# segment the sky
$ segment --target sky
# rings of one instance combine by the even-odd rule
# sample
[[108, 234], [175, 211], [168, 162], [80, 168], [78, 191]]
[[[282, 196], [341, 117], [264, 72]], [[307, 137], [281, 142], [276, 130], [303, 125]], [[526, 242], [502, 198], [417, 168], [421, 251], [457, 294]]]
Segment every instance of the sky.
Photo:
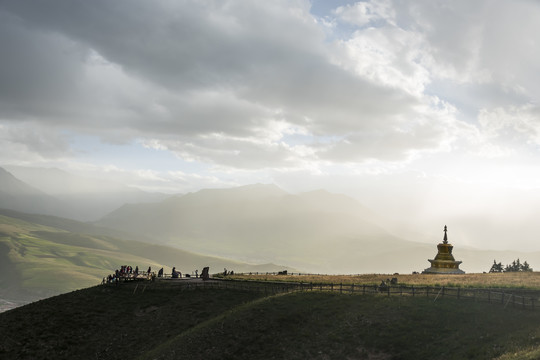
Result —
[[540, 2], [523, 0], [449, 1], [352, 1], [292, 0], [288, 1], [56, 0], [41, 1], [1, 0], [0, 9], [0, 165], [56, 167], [78, 175], [110, 179], [145, 190], [177, 193], [258, 183], [274, 183], [290, 193], [321, 189], [352, 196], [378, 213], [439, 237], [446, 222], [463, 244], [496, 248], [512, 247], [540, 251], [534, 222], [540, 199], [540, 45]]

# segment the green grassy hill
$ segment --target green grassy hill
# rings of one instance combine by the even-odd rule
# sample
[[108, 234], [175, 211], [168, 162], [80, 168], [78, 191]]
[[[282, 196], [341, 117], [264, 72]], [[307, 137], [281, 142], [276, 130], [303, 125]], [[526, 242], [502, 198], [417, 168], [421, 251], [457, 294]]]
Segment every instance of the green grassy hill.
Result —
[[179, 286], [165, 286], [159, 283], [143, 284], [122, 284], [118, 286], [97, 286], [40, 301], [0, 314], [0, 358], [34, 359], [39, 358], [72, 359], [365, 359], [537, 359], [540, 353], [540, 312], [464, 300], [409, 297], [370, 295], [356, 295], [320, 292], [300, 292], [269, 296], [246, 289], [189, 289]]
[[[125, 263], [145, 271], [149, 265], [156, 271], [163, 266], [166, 273], [170, 273], [173, 266], [183, 273], [190, 273], [196, 269], [200, 270], [205, 266], [209, 266], [211, 270], [218, 272], [225, 268], [237, 271], [277, 271], [283, 267], [271, 264], [261, 265], [249, 264], [216, 257], [205, 256], [169, 247], [122, 239], [109, 235], [106, 229], [75, 221], [50, 216], [32, 215], [3, 210], [0, 213], [0, 298], [22, 303], [98, 284], [102, 281], [103, 277], [111, 273]], [[119, 232], [110, 231], [114, 236]]]

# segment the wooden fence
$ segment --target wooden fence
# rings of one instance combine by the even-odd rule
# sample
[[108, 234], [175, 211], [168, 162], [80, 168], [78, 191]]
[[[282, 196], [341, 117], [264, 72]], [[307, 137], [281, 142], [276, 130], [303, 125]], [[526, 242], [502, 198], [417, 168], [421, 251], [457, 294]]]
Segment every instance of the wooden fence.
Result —
[[509, 291], [504, 291], [500, 289], [474, 288], [435, 286], [418, 286], [396, 285], [381, 286], [371, 285], [345, 284], [310, 284], [302, 284], [302, 290], [307, 291], [327, 291], [343, 293], [377, 294], [385, 296], [401, 296], [424, 297], [433, 298], [434, 301], [444, 298], [453, 298], [463, 300], [500, 304], [505, 307], [510, 306], [531, 309], [537, 308], [540, 292], [530, 292], [524, 295], [523, 290]]
[[479, 302], [498, 304], [504, 307], [520, 308], [533, 310], [539, 308], [540, 296], [540, 291], [521, 289], [504, 289], [473, 288], [438, 286], [419, 286], [397, 285], [380, 286], [369, 284], [316, 283], [255, 281], [235, 280], [225, 280], [191, 281], [171, 279], [167, 280], [159, 280], [151, 283], [149, 287], [169, 287], [184, 290], [204, 288], [231, 289], [262, 292], [266, 295], [272, 295], [282, 293], [300, 291], [315, 291], [336, 292], [342, 294], [354, 294], [363, 295], [370, 294], [380, 296], [403, 296], [432, 298], [434, 302], [444, 298], [451, 298]]

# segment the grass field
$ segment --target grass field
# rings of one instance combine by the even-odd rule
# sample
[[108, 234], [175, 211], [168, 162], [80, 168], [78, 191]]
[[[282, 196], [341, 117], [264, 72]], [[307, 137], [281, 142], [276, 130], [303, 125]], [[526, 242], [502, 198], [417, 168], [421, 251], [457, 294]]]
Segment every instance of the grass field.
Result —
[[368, 284], [379, 285], [381, 281], [393, 278], [398, 278], [398, 284], [420, 286], [454, 286], [484, 288], [486, 287], [495, 288], [521, 288], [540, 289], [540, 272], [516, 272], [512, 273], [491, 273], [452, 275], [412, 274], [374, 274], [352, 275], [269, 275], [265, 274], [257, 275], [229, 275], [225, 277], [217, 275], [222, 278], [240, 280], [275, 281], [318, 283]]
[[[461, 304], [454, 301], [444, 301], [437, 303], [427, 299], [389, 298], [370, 296], [347, 296], [325, 293], [293, 293], [263, 299], [249, 304], [180, 335], [140, 358], [145, 359], [175, 359], [175, 354], [183, 354], [189, 359], [322, 359], [326, 358], [339, 359], [375, 358], [380, 359], [491, 359], [509, 351], [518, 351], [521, 347], [540, 344], [540, 335], [535, 324], [527, 313], [511, 311], [495, 314], [498, 310], [477, 304]], [[539, 314], [534, 314], [535, 320], [540, 320]]]
[[393, 296], [348, 294], [321, 292], [294, 292], [268, 296], [249, 290], [249, 285], [243, 289], [188, 289], [182, 286], [168, 286], [158, 283], [140, 284], [122, 283], [118, 286], [98, 286], [65, 294], [37, 302], [0, 314], [0, 358], [5, 359], [203, 359], [459, 359], [498, 359], [502, 360], [537, 359], [540, 352], [540, 312], [464, 300]]

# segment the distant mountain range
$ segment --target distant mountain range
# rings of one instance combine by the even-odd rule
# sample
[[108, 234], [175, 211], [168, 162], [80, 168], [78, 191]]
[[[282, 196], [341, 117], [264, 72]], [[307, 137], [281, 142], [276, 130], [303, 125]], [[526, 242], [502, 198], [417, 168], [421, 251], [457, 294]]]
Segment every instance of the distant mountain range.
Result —
[[[421, 236], [411, 236], [409, 232], [399, 231], [399, 227], [393, 226], [382, 216], [375, 214], [355, 200], [343, 195], [329, 193], [322, 190], [292, 195], [273, 185], [252, 185], [228, 189], [207, 189], [192, 193], [165, 197], [161, 194], [140, 194], [146, 202], [137, 202], [136, 197], [126, 196], [130, 192], [121, 186], [118, 191], [122, 195], [114, 196], [113, 185], [96, 184], [87, 179], [79, 183], [62, 171], [48, 169], [42, 176], [35, 168], [25, 175], [33, 180], [32, 187], [4, 170], [0, 170], [0, 207], [36, 214], [46, 214], [79, 219], [84, 208], [91, 208], [100, 219], [91, 223], [78, 223], [69, 229], [67, 220], [62, 220], [61, 230], [80, 233], [83, 226], [89, 227], [83, 233], [151, 243], [215, 257], [228, 258], [247, 263], [276, 263], [296, 268], [304, 272], [327, 273], [386, 273], [420, 271], [430, 266], [428, 260], [436, 255], [436, 244], [442, 240], [442, 223], [440, 238], [426, 240]], [[454, 256], [463, 262], [461, 268], [468, 272], [488, 271], [494, 259], [505, 264], [519, 258], [525, 260], [535, 269], [540, 268], [540, 253], [523, 253], [511, 251], [494, 251], [468, 248], [460, 244], [459, 239], [452, 238], [450, 230], [450, 242], [454, 244]], [[101, 208], [94, 206], [106, 193], [113, 201]], [[104, 194], [95, 193], [94, 200], [89, 194], [99, 188], [103, 188]], [[40, 177], [49, 185], [38, 188]], [[54, 179], [64, 186], [49, 184]], [[31, 223], [36, 223], [35, 219], [25, 219]], [[63, 187], [67, 189], [65, 194], [60, 193]], [[68, 200], [78, 198], [74, 204]], [[152, 196], [158, 197], [151, 203]]]
[[[165, 244], [218, 256], [232, 257], [250, 261], [265, 262], [271, 259], [300, 268], [334, 273], [340, 272], [382, 271], [388, 264], [377, 256], [395, 252], [405, 248], [425, 247], [425, 244], [413, 243], [397, 237], [387, 232], [375, 223], [377, 217], [354, 200], [344, 196], [318, 191], [295, 195], [288, 194], [274, 185], [251, 185], [237, 188], [204, 190], [178, 197], [173, 197], [159, 203], [125, 205], [101, 219], [95, 224], [145, 236], [160, 244]], [[398, 269], [402, 266], [393, 264]]]
[[[237, 188], [205, 190], [171, 198], [159, 203], [125, 205], [101, 219], [96, 224], [149, 237], [154, 242], [214, 255], [259, 262], [278, 262], [311, 272], [336, 273], [386, 273], [420, 271], [430, 266], [427, 259], [433, 259], [437, 251], [436, 245], [442, 240], [443, 233], [431, 243], [410, 241], [386, 230], [385, 220], [373, 213], [351, 198], [322, 191], [316, 191], [295, 195], [289, 194], [273, 185], [252, 185]], [[507, 263], [519, 257], [527, 260], [531, 264], [540, 264], [540, 253], [527, 253], [480, 250], [460, 246], [458, 241], [454, 253], [457, 259], [463, 261], [462, 269], [469, 272], [488, 271], [494, 259]]]
[[170, 195], [158, 193], [151, 193], [132, 188], [113, 182], [76, 176], [55, 168], [35, 168], [15, 166], [6, 166], [5, 169], [0, 168], [0, 184], [4, 184], [4, 180], [11, 185], [0, 191], [0, 205], [3, 199], [11, 197], [11, 206], [2, 206], [26, 212], [53, 215], [83, 221], [93, 221], [127, 203], [143, 203], [161, 201]]
[[23, 182], [4, 169], [0, 167], [0, 208], [4, 208], [28, 212], [46, 214], [50, 213], [55, 214], [62, 212], [65, 206], [61, 201]]

